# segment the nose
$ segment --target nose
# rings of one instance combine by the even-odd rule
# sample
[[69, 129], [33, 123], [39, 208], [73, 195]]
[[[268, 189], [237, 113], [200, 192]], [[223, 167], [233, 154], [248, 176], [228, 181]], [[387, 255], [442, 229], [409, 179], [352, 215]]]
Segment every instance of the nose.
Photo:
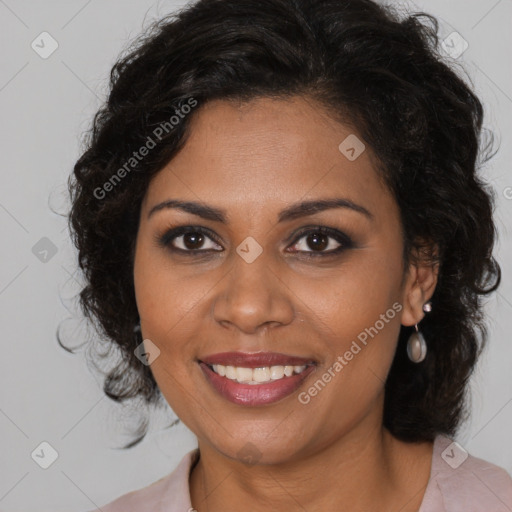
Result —
[[286, 284], [283, 279], [269, 264], [263, 253], [253, 263], [248, 263], [241, 258], [237, 256], [233, 265], [218, 291], [213, 307], [214, 320], [226, 328], [236, 328], [248, 334], [253, 334], [264, 328], [281, 326], [289, 324], [294, 318], [293, 298], [294, 294]]

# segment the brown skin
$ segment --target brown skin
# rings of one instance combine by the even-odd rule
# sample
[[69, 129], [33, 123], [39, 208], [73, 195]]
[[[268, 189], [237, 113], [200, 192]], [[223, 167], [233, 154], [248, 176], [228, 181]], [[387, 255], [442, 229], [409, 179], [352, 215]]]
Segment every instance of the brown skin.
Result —
[[[142, 205], [134, 266], [135, 289], [143, 336], [157, 345], [162, 353], [150, 366], [154, 376], [170, 407], [197, 436], [201, 457], [190, 476], [192, 506], [200, 512], [238, 512], [241, 503], [250, 503], [251, 512], [278, 510], [315, 512], [329, 510], [414, 512], [419, 508], [430, 474], [432, 443], [406, 444], [395, 439], [382, 425], [385, 380], [392, 362], [401, 325], [411, 326], [423, 319], [422, 305], [432, 296], [437, 280], [436, 268], [426, 266], [403, 267], [403, 246], [398, 205], [375, 171], [375, 161], [369, 147], [352, 163], [339, 152], [338, 145], [354, 130], [331, 119], [314, 101], [300, 96], [288, 101], [263, 98], [242, 105], [226, 101], [213, 101], [196, 112], [186, 146], [151, 182]], [[318, 366], [298, 391], [274, 404], [256, 407], [235, 405], [219, 395], [205, 379], [196, 359], [224, 351], [273, 351], [316, 359]], [[396, 301], [404, 307], [306, 406], [297, 400], [298, 393], [308, 389], [349, 347], [362, 331], [376, 322]], [[294, 202], [343, 196], [371, 211], [373, 220], [347, 208], [331, 209], [279, 224], [277, 213]], [[209, 227], [220, 239], [221, 244], [205, 235], [202, 243], [180, 235], [170, 244], [186, 250], [220, 250], [205, 256], [181, 255], [159, 246], [154, 240], [172, 225]], [[147, 218], [151, 207], [170, 198], [202, 202], [227, 210], [227, 225], [174, 209], [164, 209]], [[323, 247], [306, 235], [294, 236], [304, 226], [328, 226], [348, 234], [356, 245], [337, 255], [306, 259], [307, 253], [326, 253], [340, 246], [329, 234]], [[250, 265], [236, 253], [237, 246], [250, 235], [264, 248], [262, 254]], [[262, 454], [256, 466], [243, 463], [243, 447], [250, 441]]]

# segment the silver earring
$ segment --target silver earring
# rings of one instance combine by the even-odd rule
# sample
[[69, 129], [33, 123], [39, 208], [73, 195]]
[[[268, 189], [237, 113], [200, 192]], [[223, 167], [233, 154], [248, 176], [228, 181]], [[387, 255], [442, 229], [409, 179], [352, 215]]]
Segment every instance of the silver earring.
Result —
[[427, 351], [427, 345], [424, 336], [418, 329], [417, 323], [415, 326], [416, 332], [412, 333], [409, 338], [407, 344], [407, 353], [410, 360], [415, 363], [420, 363], [425, 359]]
[[[426, 341], [422, 333], [418, 330], [418, 326], [419, 325], [415, 324], [415, 328], [416, 332], [413, 332], [410, 336], [407, 343], [407, 353], [410, 360], [415, 363], [420, 363], [425, 359], [427, 352], [427, 346]], [[423, 305], [423, 311], [427, 313], [432, 311], [432, 303], [429, 301]]]
[[141, 332], [141, 327], [139, 322], [138, 325], [137, 323], [133, 329], [133, 332], [136, 333]]

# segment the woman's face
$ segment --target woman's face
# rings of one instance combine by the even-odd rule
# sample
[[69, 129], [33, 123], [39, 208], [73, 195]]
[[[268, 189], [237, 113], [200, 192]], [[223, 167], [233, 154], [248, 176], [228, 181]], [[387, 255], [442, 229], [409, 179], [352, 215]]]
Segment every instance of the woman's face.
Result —
[[[312, 454], [351, 432], [364, 433], [381, 428], [384, 383], [394, 355], [400, 324], [411, 325], [415, 322], [405, 304], [414, 278], [403, 280], [402, 240], [398, 205], [378, 178], [369, 149], [359, 146], [351, 129], [330, 119], [317, 104], [296, 96], [292, 101], [258, 99], [242, 106], [225, 101], [211, 101], [194, 114], [189, 140], [179, 154], [151, 181], [142, 205], [134, 266], [135, 289], [143, 336], [161, 351], [150, 367], [161, 391], [175, 413], [197, 435], [199, 442], [231, 458], [274, 463]], [[233, 360], [221, 355], [219, 361], [246, 369], [226, 370], [231, 378], [214, 373], [203, 363], [210, 355], [229, 352], [286, 354], [285, 360]], [[191, 202], [223, 212], [224, 222], [161, 204], [170, 200]], [[302, 202], [343, 199], [345, 206], [304, 210], [279, 218]], [[283, 375], [284, 366], [305, 366], [290, 360], [293, 355], [308, 362], [302, 374]], [[267, 380], [260, 384], [238, 384], [231, 371], [241, 380]], [[190, 227], [183, 233], [165, 235], [174, 227]], [[254, 366], [273, 367], [268, 370], [246, 371]], [[330, 233], [318, 233], [318, 227], [330, 228]]]

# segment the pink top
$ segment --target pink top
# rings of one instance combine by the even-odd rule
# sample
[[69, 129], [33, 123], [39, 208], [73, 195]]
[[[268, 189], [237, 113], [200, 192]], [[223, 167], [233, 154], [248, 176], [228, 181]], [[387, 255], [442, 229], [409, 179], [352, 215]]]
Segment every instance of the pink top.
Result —
[[[433, 455], [430, 478], [419, 512], [512, 512], [512, 478], [504, 469], [468, 454], [464, 449], [445, 436], [437, 436], [434, 443]], [[172, 473], [144, 488], [128, 493], [101, 507], [101, 512], [193, 512], [189, 489], [189, 473], [199, 454], [196, 448], [186, 454]]]

